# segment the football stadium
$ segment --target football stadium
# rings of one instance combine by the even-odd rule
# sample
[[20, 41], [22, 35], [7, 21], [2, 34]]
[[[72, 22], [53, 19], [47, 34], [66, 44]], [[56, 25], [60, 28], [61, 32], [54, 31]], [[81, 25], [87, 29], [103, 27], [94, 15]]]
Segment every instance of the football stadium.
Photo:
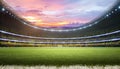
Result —
[[0, 0], [0, 69], [120, 69], [120, 1], [118, 0], [64, 0], [22, 0], [24, 1], [18, 0]]

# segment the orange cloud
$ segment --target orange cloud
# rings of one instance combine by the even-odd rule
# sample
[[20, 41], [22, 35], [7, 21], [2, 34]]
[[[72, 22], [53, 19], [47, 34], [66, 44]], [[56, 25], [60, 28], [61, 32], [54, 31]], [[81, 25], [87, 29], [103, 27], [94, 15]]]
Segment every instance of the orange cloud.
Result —
[[31, 23], [36, 26], [47, 27], [58, 27], [63, 26], [69, 23], [70, 22], [61, 22], [49, 23], [45, 23], [40, 22], [36, 23]]

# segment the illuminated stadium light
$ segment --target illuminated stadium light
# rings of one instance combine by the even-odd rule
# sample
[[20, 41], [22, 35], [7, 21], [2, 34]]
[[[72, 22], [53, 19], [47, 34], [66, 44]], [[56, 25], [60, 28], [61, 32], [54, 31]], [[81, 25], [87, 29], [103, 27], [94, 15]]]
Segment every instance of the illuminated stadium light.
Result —
[[34, 26], [33, 28], [37, 29], [39, 27]]
[[89, 26], [85, 26], [83, 27], [84, 29], [88, 27]]
[[95, 22], [96, 25], [98, 22]]
[[120, 9], [120, 6], [118, 6], [118, 9]]
[[9, 13], [7, 10], [6, 13]]
[[111, 15], [111, 13], [108, 14]]
[[118, 9], [115, 9], [116, 12]]
[[[58, 32], [62, 32], [62, 30], [58, 30]], [[67, 33], [67, 30], [66, 31]]]
[[11, 13], [8, 14], [11, 15]]
[[91, 27], [93, 25], [91, 24], [87, 26]]
[[21, 22], [24, 24], [26, 24], [26, 22]]
[[2, 8], [3, 13], [5, 10], [5, 8]]
[[111, 12], [114, 13], [114, 11]]
[[107, 17], [109, 17], [108, 13], [106, 16]]

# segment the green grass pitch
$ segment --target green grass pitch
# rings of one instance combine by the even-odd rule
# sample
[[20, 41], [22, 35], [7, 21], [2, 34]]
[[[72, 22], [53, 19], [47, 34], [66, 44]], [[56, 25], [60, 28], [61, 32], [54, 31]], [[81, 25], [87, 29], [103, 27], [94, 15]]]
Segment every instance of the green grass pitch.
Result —
[[120, 65], [120, 47], [114, 47], [116, 48], [112, 47], [5, 47], [1, 47], [0, 50], [0, 65]]

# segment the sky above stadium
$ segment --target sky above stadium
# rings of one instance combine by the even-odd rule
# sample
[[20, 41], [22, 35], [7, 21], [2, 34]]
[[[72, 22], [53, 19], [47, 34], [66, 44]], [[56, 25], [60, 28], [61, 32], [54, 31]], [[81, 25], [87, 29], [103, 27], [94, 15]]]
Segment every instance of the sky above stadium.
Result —
[[97, 18], [98, 18], [107, 11], [115, 4], [117, 0], [4, 0], [12, 9], [14, 11], [22, 18], [26, 20], [31, 24], [39, 27], [50, 27], [48, 28], [53, 27], [77, 27], [83, 25], [87, 23], [89, 23]]

